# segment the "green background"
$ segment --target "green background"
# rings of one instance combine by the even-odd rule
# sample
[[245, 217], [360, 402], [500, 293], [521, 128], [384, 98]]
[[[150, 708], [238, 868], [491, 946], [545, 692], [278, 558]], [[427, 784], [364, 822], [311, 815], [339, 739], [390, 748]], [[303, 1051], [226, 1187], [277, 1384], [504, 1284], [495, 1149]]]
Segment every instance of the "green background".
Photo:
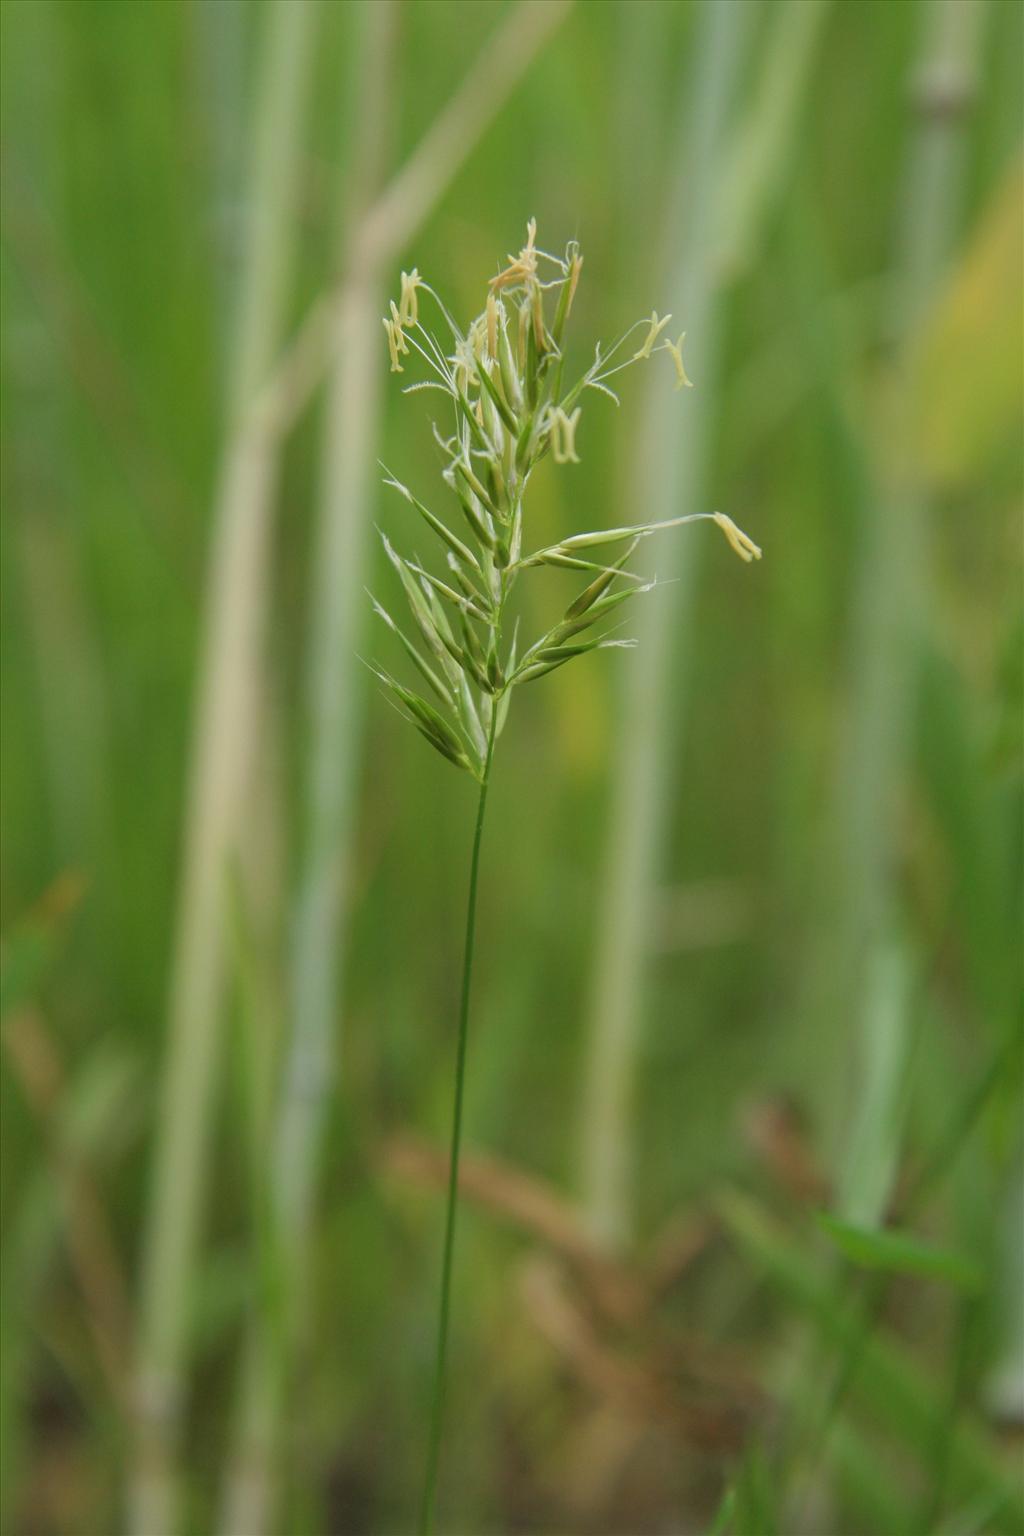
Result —
[[[674, 308], [695, 389], [673, 395], [667, 358], [622, 377], [622, 407], [590, 394], [577, 435], [580, 465], [542, 467], [527, 503], [531, 543], [646, 517], [649, 486], [680, 485], [678, 510], [723, 509], [765, 549], [747, 568], [703, 525], [643, 545], [667, 660], [652, 698], [636, 704], [646, 651], [589, 657], [516, 695], [496, 764], [485, 838], [467, 1106], [467, 1153], [488, 1158], [459, 1221], [441, 1532], [696, 1532], [857, 1534], [1020, 1530], [1021, 1288], [1021, 7], [1012, 0], [580, 1], [551, 25], [520, 79], [512, 45], [488, 58], [482, 98], [502, 98], [493, 122], [469, 124], [426, 216], [358, 289], [375, 313], [358, 377], [384, 416], [368, 434], [319, 386], [280, 442], [255, 674], [261, 702], [242, 811], [222, 868], [225, 989], [208, 1095], [198, 1086], [202, 1211], [178, 1296], [183, 1410], [176, 1531], [230, 1531], [224, 1492], [239, 1464], [239, 1364], [254, 1317], [282, 1310], [282, 1400], [253, 1446], [270, 1536], [410, 1531], [424, 1456], [443, 1207], [422, 1155], [447, 1137], [473, 790], [386, 709], [358, 657], [399, 663], [360, 586], [394, 596], [376, 547], [346, 603], [354, 642], [328, 656], [317, 641], [317, 533], [339, 440], [367, 467], [369, 494], [339, 511], [415, 546], [405, 504], [378, 489], [378, 457], [431, 503], [441, 499], [426, 394], [400, 395], [376, 312], [414, 263], [466, 322], [532, 214], [547, 249], [578, 238], [586, 258], [569, 341], [579, 363], [642, 314]], [[139, 1355], [158, 1148], [168, 1146], [169, 995], [195, 734], [201, 675], [203, 639], [232, 579], [211, 569], [225, 455], [244, 415], [246, 287], [276, 241], [286, 246], [270, 360], [347, 271], [360, 214], [418, 147], [512, 7], [469, 0], [312, 4], [275, 227], [257, 218], [274, 72], [300, 0], [6, 0], [1, 8], [3, 169], [3, 1073], [2, 1528], [13, 1535], [128, 1530], [140, 1435], [132, 1362]], [[319, 727], [305, 700], [314, 662], [345, 707], [345, 901], [329, 941], [338, 966], [308, 1246], [294, 1267], [264, 1220], [294, 997], [297, 893], [321, 832], [307, 787]], [[621, 1116], [594, 1129], [596, 994], [621, 935], [604, 917], [644, 816], [621, 788], [631, 746], [664, 782], [645, 881], [619, 894], [643, 905]], [[628, 1172], [612, 1244], [605, 1243], [587, 1130], [620, 1143]], [[823, 1229], [819, 1211], [872, 1228], [886, 1216], [907, 1245]], [[566, 598], [560, 574], [544, 573], [528, 601], [538, 623]]]

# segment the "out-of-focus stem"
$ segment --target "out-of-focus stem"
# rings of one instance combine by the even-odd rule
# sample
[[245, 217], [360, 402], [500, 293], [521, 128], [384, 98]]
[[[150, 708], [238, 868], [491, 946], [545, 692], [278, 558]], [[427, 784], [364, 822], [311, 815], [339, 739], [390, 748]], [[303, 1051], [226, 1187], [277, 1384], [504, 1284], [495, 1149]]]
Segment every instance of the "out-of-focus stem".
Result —
[[[901, 339], [884, 411], [878, 452], [863, 500], [863, 544], [854, 593], [851, 695], [834, 811], [839, 863], [838, 951], [829, 984], [830, 1011], [847, 1025], [852, 1053], [823, 1095], [835, 1135], [834, 1157], [846, 1171], [839, 1176], [841, 1209], [866, 1222], [879, 1218], [888, 1202], [899, 1160], [900, 1112], [909, 1063], [910, 992], [901, 940], [896, 858], [900, 807], [915, 712], [928, 599], [927, 498], [913, 454], [915, 398], [912, 380], [912, 355], [918, 323], [934, 293], [951, 248], [962, 182], [965, 115], [972, 101], [985, 0], [930, 0], [924, 16], [920, 53], [908, 86], [913, 113], [896, 261], [898, 305], [894, 328]], [[823, 1408], [818, 1388], [819, 1360], [812, 1360], [805, 1373], [810, 1383], [792, 1439], [801, 1446], [805, 1499], [834, 1425], [863, 1361], [884, 1287], [881, 1278], [870, 1293], [865, 1321], [850, 1335]], [[884, 1119], [890, 1144], [865, 1160], [862, 1145]], [[856, 1110], [851, 1124], [843, 1111], [851, 1100]]]
[[[698, 371], [697, 388], [680, 403], [651, 384], [629, 485], [643, 485], [646, 502], [670, 516], [702, 505], [701, 486], [705, 445], [710, 432], [720, 289], [751, 260], [789, 155], [829, 0], [788, 0], [772, 9], [770, 31], [748, 105], [734, 130], [729, 128], [742, 39], [753, 9], [741, 3], [702, 7], [692, 90], [678, 128], [675, 161], [688, 172], [677, 176], [665, 230], [667, 299], [687, 335], [687, 354]], [[670, 764], [679, 760], [679, 719], [685, 707], [693, 590], [701, 547], [696, 537], [664, 549], [659, 568], [675, 579], [670, 600], [649, 604], [641, 619], [644, 662], [631, 683], [621, 726], [592, 994], [582, 1150], [584, 1198], [595, 1234], [613, 1242], [627, 1235], [631, 1102], [641, 1030], [651, 895], [659, 875], [658, 858], [667, 830]]]
[[[673, 733], [665, 730], [665, 703], [674, 666], [673, 696], [677, 704], [685, 670], [685, 635], [693, 589], [699, 537], [664, 544], [658, 555], [661, 569], [673, 582], [671, 603], [655, 600], [641, 614], [639, 636], [645, 663], [632, 674], [617, 730], [618, 754], [613, 777], [609, 836], [591, 990], [582, 1151], [583, 1198], [593, 1232], [609, 1242], [621, 1241], [628, 1231], [629, 1131], [653, 885], [658, 875], [658, 855], [668, 818], [669, 755], [674, 749]], [[710, 221], [697, 212], [712, 205], [748, 16], [745, 4], [703, 6], [693, 70], [680, 92], [686, 104], [675, 133], [677, 174], [665, 231], [666, 304], [688, 329], [688, 355], [698, 369], [701, 388], [687, 394], [682, 410], [678, 396], [659, 387], [648, 390], [635, 468], [639, 502], [652, 522], [682, 514], [698, 507], [713, 386], [716, 325]]]
[[143, 1257], [140, 1330], [135, 1377], [137, 1440], [128, 1523], [137, 1536], [173, 1536], [180, 1527], [175, 1511], [174, 1464], [182, 1405], [191, 1281], [208, 1151], [213, 1086], [221, 1036], [226, 868], [239, 836], [255, 744], [260, 682], [260, 643], [267, 596], [268, 529], [276, 466], [276, 448], [250, 410], [273, 361], [290, 286], [295, 227], [291, 213], [317, 9], [303, 0], [276, 0], [266, 14], [259, 82], [255, 97], [251, 213], [234, 346], [228, 431], [215, 501], [178, 920], [173, 959], [167, 1052], [156, 1132], [154, 1180]]
[[[520, 0], [485, 44], [468, 73], [424, 137], [369, 210], [359, 233], [360, 260], [383, 269], [415, 234], [495, 115], [499, 112], [542, 47], [572, 9], [572, 0]], [[345, 277], [335, 289], [318, 297], [281, 356], [258, 401], [258, 411], [277, 432], [285, 433], [299, 416], [344, 339]]]
[[[895, 832], [902, 773], [912, 729], [916, 673], [927, 600], [926, 501], [912, 457], [914, 394], [909, 378], [911, 361], [906, 344], [899, 355], [877, 470], [878, 495], [866, 498], [863, 552], [856, 584], [850, 654], [853, 659], [852, 696], [835, 813], [842, 849], [844, 956], [841, 969], [850, 996], [861, 995], [857, 979], [876, 944], [885, 942], [892, 927]], [[909, 345], [946, 262], [959, 203], [965, 115], [971, 103], [984, 0], [933, 0], [925, 12], [920, 60], [908, 85], [914, 117], [899, 235], [896, 325]]]
[[290, 1027], [283, 1042], [282, 1078], [273, 1121], [264, 1128], [270, 1149], [266, 1232], [275, 1294], [258, 1296], [244, 1345], [237, 1438], [225, 1485], [221, 1527], [226, 1536], [257, 1536], [271, 1529], [276, 1501], [275, 1452], [288, 1375], [302, 1344], [300, 1321], [307, 1300], [313, 1192], [324, 1105], [329, 1092], [337, 933], [358, 759], [356, 697], [341, 661], [353, 655], [368, 522], [368, 478], [380, 412], [379, 322], [381, 277], [370, 264], [354, 260], [360, 222], [382, 176], [397, 7], [389, 0], [350, 12], [357, 63], [353, 76], [358, 99], [354, 111], [342, 115], [355, 126], [355, 140], [343, 161], [346, 190], [341, 199], [341, 265], [345, 278], [333, 365], [327, 380], [320, 501], [311, 568], [311, 624], [307, 668], [307, 706], [310, 729], [304, 844], [290, 967]]

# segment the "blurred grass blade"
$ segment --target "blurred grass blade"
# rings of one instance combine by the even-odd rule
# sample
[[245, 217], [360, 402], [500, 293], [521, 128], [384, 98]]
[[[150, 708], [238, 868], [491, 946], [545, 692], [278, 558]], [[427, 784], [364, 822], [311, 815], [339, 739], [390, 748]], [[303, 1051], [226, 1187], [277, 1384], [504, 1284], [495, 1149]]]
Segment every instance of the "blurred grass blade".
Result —
[[356, 652], [357, 614], [368, 526], [368, 492], [380, 404], [379, 327], [381, 275], [378, 269], [351, 260], [360, 221], [382, 178], [396, 7], [383, 3], [351, 11], [342, 20], [351, 30], [356, 132], [353, 144], [342, 146], [346, 196], [340, 198], [343, 283], [340, 330], [344, 337], [328, 376], [323, 435], [319, 518], [314, 532], [311, 567], [311, 615], [306, 680], [311, 737], [305, 789], [308, 819], [296, 898], [290, 983], [290, 1028], [285, 1035], [275, 1122], [270, 1132], [267, 1170], [273, 1238], [280, 1255], [283, 1314], [278, 1342], [255, 1311], [243, 1361], [238, 1446], [225, 1491], [221, 1525], [226, 1536], [256, 1536], [275, 1527], [276, 1480], [270, 1458], [287, 1400], [290, 1374], [304, 1341], [302, 1320], [309, 1308], [310, 1227], [319, 1135], [331, 1080], [330, 1051], [341, 849], [346, 844], [356, 768], [356, 685], [351, 664], [339, 678], [339, 667]]
[[706, 1536], [727, 1536], [734, 1520], [736, 1507], [736, 1492], [734, 1487], [729, 1487], [723, 1496], [712, 1524], [708, 1529]]
[[[894, 933], [902, 930], [902, 892], [893, 857], [917, 705], [922, 645], [930, 624], [928, 508], [914, 452], [915, 397], [906, 344], [876, 404], [877, 444], [873, 460], [846, 409], [839, 413], [838, 432], [857, 492], [859, 563], [852, 585], [852, 620], [849, 633], [850, 701], [843, 725], [832, 814], [837, 857], [837, 913], [833, 954], [807, 1025], [814, 1031], [823, 1012], [840, 1021], [849, 1041], [846, 1054], [832, 1047], [822, 1097], [826, 1122], [834, 1128], [830, 1156], [843, 1192], [842, 1213], [879, 1206], [895, 1171], [901, 1140], [900, 1112], [907, 1066], [909, 993], [890, 954]], [[985, 6], [932, 0], [920, 13], [920, 46], [908, 69], [909, 145], [901, 200], [893, 333], [909, 343], [933, 295], [951, 249]], [[839, 1349], [833, 1388], [824, 1407], [816, 1397], [817, 1362], [806, 1373], [804, 1459], [808, 1465], [821, 1459], [834, 1421], [848, 1392], [862, 1380], [874, 1321], [870, 1317], [839, 1340], [821, 1320], [821, 1356]], [[898, 1036], [894, 1048], [877, 1038], [889, 1010]], [[869, 1112], [883, 1138], [882, 1148], [865, 1148]], [[837, 1171], [845, 1165], [852, 1120], [857, 1167], [845, 1176]], [[868, 1073], [874, 1075], [875, 1110], [861, 1110]], [[949, 94], [961, 104], [953, 114], [934, 110]], [[881, 1300], [884, 1272], [871, 1292], [872, 1312]], [[850, 1052], [857, 1061], [852, 1094]]]
[[894, 1230], [858, 1226], [825, 1213], [819, 1213], [819, 1224], [841, 1253], [855, 1265], [865, 1268], [941, 1279], [964, 1291], [979, 1291], [984, 1281], [982, 1270], [963, 1255], [927, 1243], [907, 1233]]
[[915, 393], [920, 406], [916, 429], [918, 458], [934, 489], [945, 490], [970, 484], [1003, 450], [1024, 415], [1024, 371], [1018, 366], [1020, 350], [1004, 344], [1006, 336], [1019, 336], [1024, 328], [1024, 297], [1019, 279], [1024, 257], [1024, 167], [1018, 157], [1008, 167], [993, 193], [967, 248], [925, 314], [912, 344]]
[[[913, 424], [917, 409], [906, 349], [879, 411], [881, 434], [876, 492], [862, 501], [861, 565], [855, 577], [851, 634], [852, 699], [840, 759], [835, 811], [842, 875], [840, 986], [849, 999], [863, 995], [865, 963], [897, 919], [891, 851], [915, 715], [923, 641], [930, 623], [928, 508], [914, 452]], [[965, 103], [971, 99], [984, 5], [934, 0], [922, 11], [922, 46], [913, 81], [915, 114], [901, 215], [897, 329], [909, 344], [916, 338], [918, 324], [947, 262], [958, 206], [968, 118], [964, 110], [947, 117], [933, 111], [930, 92], [954, 90]]]
[[[637, 627], [644, 658], [623, 697], [608, 823], [609, 834], [590, 988], [587, 1059], [582, 1105], [581, 1172], [584, 1202], [593, 1232], [605, 1240], [622, 1241], [630, 1227], [629, 1170], [632, 1105], [652, 898], [668, 814], [668, 767], [679, 751], [665, 701], [680, 694], [687, 668], [685, 653], [699, 541], [680, 539], [664, 552], [666, 575], [676, 579], [671, 602], [649, 602]], [[713, 5], [700, 8], [692, 64], [679, 94], [683, 105], [672, 132], [673, 193], [662, 232], [667, 308], [686, 321], [691, 358], [699, 359], [704, 388], [678, 396], [650, 376], [631, 478], [632, 492], [654, 522], [687, 514], [700, 498], [715, 372], [716, 286], [707, 209], [713, 206], [742, 59], [749, 8], [739, 5]]]
[[[719, 1196], [717, 1207], [727, 1230], [794, 1308], [818, 1323], [836, 1348], [858, 1351], [858, 1370], [849, 1387], [855, 1398], [869, 1408], [876, 1423], [928, 1466], [937, 1436], [942, 1433], [944, 1408], [941, 1392], [904, 1347], [886, 1335], [867, 1333], [834, 1276], [825, 1275], [810, 1261], [804, 1244], [794, 1240], [776, 1220], [746, 1197], [731, 1189]], [[984, 1492], [993, 1495], [1003, 1521], [1013, 1529], [1024, 1523], [1024, 1502], [992, 1445], [976, 1424], [963, 1420], [955, 1426], [949, 1448], [950, 1489], [957, 1498]]]
[[[910, 1536], [913, 1531], [913, 1513], [896, 1477], [889, 1471], [873, 1439], [847, 1418], [838, 1422], [832, 1435], [831, 1458], [841, 1496], [861, 1523], [853, 1529], [891, 1533], [895, 1536]], [[986, 1502], [991, 1509], [992, 1501], [990, 1495]]]
[[785, 0], [776, 5], [751, 99], [723, 159], [722, 184], [716, 207], [715, 250], [724, 270], [734, 275], [747, 268], [755, 258], [779, 183], [792, 163], [791, 145], [797, 129], [830, 0]]
[[[771, 24], [777, 31], [753, 94], [753, 107], [728, 137], [747, 13], [740, 5], [707, 7], [701, 12], [692, 88], [683, 93], [693, 110], [681, 116], [675, 137], [677, 162], [690, 167], [689, 177], [680, 175], [663, 236], [670, 270], [667, 304], [687, 327], [690, 356], [699, 359], [704, 387], [688, 394], [682, 413], [653, 397], [639, 441], [631, 484], [649, 487], [642, 504], [663, 518], [686, 513], [700, 501], [707, 440], [711, 432], [720, 284], [727, 275], [726, 245], [751, 241], [765, 221], [790, 152], [825, 7], [791, 3], [771, 11]], [[582, 1126], [583, 1195], [595, 1230], [607, 1238], [620, 1238], [629, 1230], [629, 1124], [642, 1019], [646, 942], [660, 855], [667, 831], [669, 762], [679, 761], [680, 699], [685, 700], [692, 636], [692, 607], [700, 550], [681, 541], [672, 552], [667, 576], [677, 578], [670, 603], [653, 601], [638, 628], [645, 663], [628, 692], [613, 785], [608, 849], [591, 986], [590, 1035]], [[771, 175], [753, 175], [754, 147], [763, 135], [772, 145]], [[713, 211], [694, 219], [692, 209]]]
[[872, 955], [860, 1017], [859, 1046], [863, 1057], [858, 1064], [860, 1087], [839, 1175], [838, 1209], [844, 1219], [858, 1227], [875, 1227], [882, 1221], [897, 1177], [903, 1135], [911, 1053], [911, 987], [910, 964], [904, 944], [894, 938]]
[[746, 1452], [735, 1486], [735, 1529], [738, 1536], [780, 1536], [776, 1507], [777, 1491], [760, 1446], [756, 1443]]
[[277, 0], [265, 11], [259, 79], [253, 102], [254, 137], [249, 229], [234, 343], [228, 429], [214, 514], [185, 845], [161, 1100], [155, 1138], [153, 1188], [145, 1241], [135, 1398], [138, 1416], [138, 1440], [130, 1494], [129, 1526], [136, 1536], [175, 1536], [180, 1528], [174, 1497], [176, 1443], [185, 1406], [188, 1301], [205, 1180], [214, 1080], [219, 1055], [225, 966], [224, 877], [241, 828], [256, 748], [262, 661], [260, 646], [268, 583], [268, 542], [277, 453], [248, 413], [272, 364], [290, 291], [295, 240], [294, 200], [317, 9], [303, 0]]

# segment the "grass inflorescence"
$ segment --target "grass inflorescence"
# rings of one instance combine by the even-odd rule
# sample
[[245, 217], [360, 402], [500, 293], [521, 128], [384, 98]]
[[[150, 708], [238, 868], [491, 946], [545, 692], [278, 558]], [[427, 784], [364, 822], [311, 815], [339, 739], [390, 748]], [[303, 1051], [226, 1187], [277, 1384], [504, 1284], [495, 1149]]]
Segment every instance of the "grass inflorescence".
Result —
[[[574, 241], [560, 258], [537, 248], [535, 221], [529, 221], [526, 243], [490, 281], [485, 307], [463, 333], [440, 297], [416, 270], [402, 274], [400, 297], [383, 320], [392, 372], [404, 374], [406, 361], [421, 360], [429, 376], [408, 385], [405, 392], [431, 390], [449, 397], [448, 428], [433, 424], [443, 459], [442, 478], [459, 511], [458, 531], [387, 470], [385, 483], [403, 496], [443, 547], [443, 575], [398, 552], [382, 533], [384, 550], [399, 579], [418, 641], [413, 639], [382, 604], [372, 597], [375, 611], [400, 642], [430, 699], [374, 662], [371, 667], [400, 712], [444, 759], [473, 776], [480, 788], [471, 860], [434, 1394], [420, 1531], [433, 1529], [442, 1421], [480, 846], [495, 744], [505, 723], [513, 690], [593, 651], [636, 644], [603, 627], [656, 585], [627, 568], [639, 543], [658, 531], [702, 520], [714, 521], [743, 561], [759, 559], [762, 551], [727, 515], [713, 511], [570, 534], [556, 543], [524, 552], [524, 500], [533, 470], [549, 454], [558, 465], [578, 463], [576, 436], [588, 390], [618, 400], [610, 379], [663, 351], [672, 360], [676, 389], [691, 386], [682, 360], [682, 335], [674, 342], [665, 334], [671, 315], [639, 320], [607, 347], [597, 344], [591, 366], [566, 386], [564, 340], [584, 259]], [[517, 624], [508, 635], [507, 605], [519, 576], [546, 565], [581, 576], [585, 585], [541, 635], [521, 647]], [[433, 304], [443, 325], [443, 344], [421, 319], [421, 300]]]
[[[760, 559], [760, 550], [726, 515], [716, 512], [571, 534], [556, 544], [524, 553], [524, 501], [532, 472], [549, 453], [557, 464], [577, 463], [576, 436], [587, 390], [618, 399], [609, 381], [617, 374], [664, 351], [674, 363], [676, 388], [688, 386], [680, 347], [662, 334], [672, 316], [640, 320], [606, 348], [598, 343], [591, 365], [566, 387], [564, 339], [583, 259], [574, 241], [560, 258], [538, 249], [531, 220], [526, 244], [490, 282], [485, 309], [463, 333], [436, 292], [416, 271], [402, 274], [400, 298], [384, 321], [393, 373], [418, 357], [429, 376], [407, 386], [407, 391], [436, 390], [450, 399], [448, 431], [435, 423], [434, 433], [444, 458], [442, 476], [459, 510], [458, 532], [390, 472], [385, 483], [403, 496], [442, 545], [446, 564], [443, 576], [400, 554], [382, 534], [386, 554], [398, 575], [420, 643], [415, 643], [377, 600], [373, 607], [401, 642], [431, 698], [404, 685], [379, 665], [373, 669], [400, 709], [441, 755], [482, 782], [487, 771], [488, 741], [501, 735], [513, 690], [595, 650], [634, 644], [598, 628], [655, 585], [626, 568], [639, 542], [659, 530], [705, 519], [716, 522], [743, 560]], [[582, 574], [587, 583], [545, 633], [521, 648], [517, 631], [505, 634], [507, 604], [522, 573], [546, 565]], [[443, 344], [421, 319], [421, 296], [435, 305], [446, 333]]]

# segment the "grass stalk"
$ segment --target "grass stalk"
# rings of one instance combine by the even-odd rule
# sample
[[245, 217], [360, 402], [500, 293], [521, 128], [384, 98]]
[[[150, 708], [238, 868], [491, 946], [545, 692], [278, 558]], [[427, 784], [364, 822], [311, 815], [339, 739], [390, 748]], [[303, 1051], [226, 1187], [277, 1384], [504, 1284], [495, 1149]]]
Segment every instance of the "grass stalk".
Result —
[[310, 739], [303, 846], [296, 892], [291, 971], [291, 1027], [284, 1044], [282, 1087], [270, 1136], [271, 1242], [281, 1261], [275, 1267], [283, 1311], [275, 1317], [263, 1297], [243, 1348], [238, 1441], [225, 1488], [220, 1528], [232, 1536], [252, 1536], [271, 1527], [275, 1496], [269, 1459], [295, 1359], [302, 1346], [302, 1299], [306, 1297], [319, 1152], [337, 1051], [334, 1040], [345, 945], [339, 933], [349, 869], [362, 733], [362, 678], [350, 667], [339, 673], [338, 658], [355, 654], [362, 615], [371, 504], [369, 477], [379, 433], [381, 370], [379, 309], [383, 270], [419, 227], [569, 6], [522, 4], [498, 27], [420, 144], [383, 191], [379, 191], [389, 92], [390, 52], [398, 8], [378, 2], [360, 14], [358, 130], [353, 152], [341, 257], [342, 279], [338, 291], [316, 303], [261, 394], [260, 409], [279, 433], [292, 422], [329, 362], [320, 506], [314, 541], [311, 624], [306, 679]]
[[430, 1536], [435, 1524], [436, 1492], [443, 1421], [452, 1270], [461, 1146], [470, 994], [475, 936], [477, 892], [481, 843], [493, 757], [497, 710], [492, 713], [471, 854], [457, 1045], [453, 1112], [448, 1179], [437, 1346], [426, 1471], [419, 1526], [420, 1536]]
[[140, 1326], [135, 1376], [137, 1439], [130, 1491], [129, 1525], [140, 1536], [163, 1536], [180, 1528], [175, 1509], [174, 1466], [184, 1393], [189, 1308], [221, 1031], [225, 958], [224, 912], [226, 866], [236, 847], [255, 748], [262, 622], [267, 600], [269, 523], [276, 466], [275, 446], [251, 411], [274, 359], [290, 285], [294, 242], [293, 201], [316, 10], [301, 0], [277, 0], [266, 16], [259, 84], [256, 94], [250, 228], [230, 384], [229, 425], [216, 496], [178, 916], [172, 971], [166, 1064], [155, 1139], [153, 1189], [143, 1255]]
[[[760, 559], [760, 549], [720, 513], [694, 513], [664, 520], [584, 531], [527, 552], [526, 493], [535, 467], [550, 453], [556, 464], [576, 463], [575, 431], [588, 389], [608, 396], [607, 379], [662, 352], [670, 353], [677, 391], [687, 384], [677, 341], [658, 339], [666, 324], [655, 316], [638, 321], [609, 346], [596, 345], [593, 362], [576, 382], [565, 387], [563, 337], [584, 262], [577, 242], [570, 240], [563, 259], [536, 245], [537, 221], [529, 220], [525, 245], [489, 283], [485, 310], [463, 331], [419, 271], [402, 274], [400, 301], [384, 321], [393, 372], [405, 373], [401, 358], [421, 357], [435, 377], [429, 382], [447, 398], [456, 431], [446, 438], [433, 426], [445, 462], [440, 477], [465, 514], [473, 549], [391, 474], [385, 482], [417, 510], [446, 551], [448, 583], [401, 555], [382, 534], [385, 553], [397, 576], [422, 651], [376, 598], [375, 612], [404, 649], [441, 708], [411, 690], [378, 665], [371, 667], [393, 704], [445, 760], [471, 775], [480, 787], [470, 878], [435, 1381], [420, 1532], [432, 1531], [441, 1438], [480, 843], [494, 751], [514, 690], [596, 650], [635, 645], [608, 630], [594, 635], [591, 627], [602, 625], [654, 588], [625, 567], [641, 541], [687, 523], [714, 522], [744, 562]], [[521, 651], [517, 624], [510, 643], [502, 631], [506, 605], [518, 580], [543, 565], [584, 572], [586, 583], [551, 626]], [[440, 343], [428, 326], [439, 313], [455, 348]]]

